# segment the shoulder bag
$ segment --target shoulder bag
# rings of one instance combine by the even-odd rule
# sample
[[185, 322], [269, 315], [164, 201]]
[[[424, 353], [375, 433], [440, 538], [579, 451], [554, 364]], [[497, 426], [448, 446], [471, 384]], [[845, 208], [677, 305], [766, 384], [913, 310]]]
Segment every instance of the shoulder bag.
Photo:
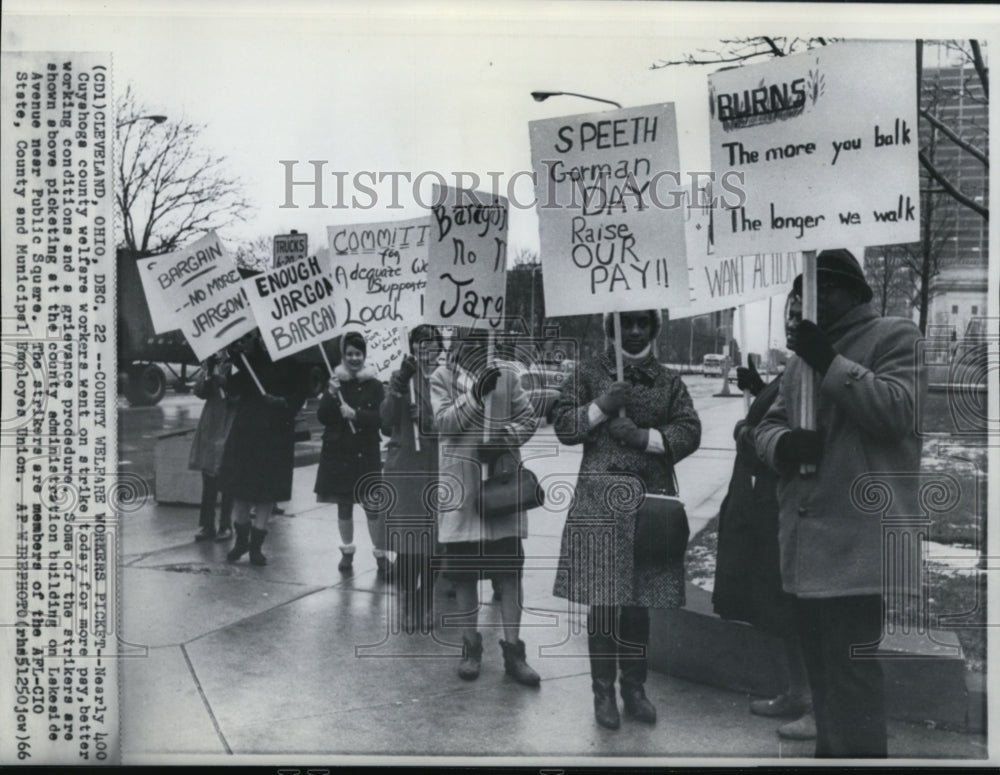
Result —
[[[662, 568], [683, 560], [690, 534], [690, 529], [683, 500], [676, 496], [649, 493], [644, 496], [643, 501], [635, 515], [634, 558], [636, 565], [645, 567]], [[672, 469], [671, 473], [675, 491], [679, 492], [676, 476]]]

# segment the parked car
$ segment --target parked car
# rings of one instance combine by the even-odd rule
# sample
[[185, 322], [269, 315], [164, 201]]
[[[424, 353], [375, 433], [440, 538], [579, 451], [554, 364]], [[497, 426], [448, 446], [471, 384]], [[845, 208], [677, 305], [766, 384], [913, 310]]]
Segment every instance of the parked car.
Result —
[[703, 375], [707, 377], [712, 376], [719, 377], [723, 376], [726, 360], [725, 356], [718, 354], [706, 354], [703, 359], [702, 370]]

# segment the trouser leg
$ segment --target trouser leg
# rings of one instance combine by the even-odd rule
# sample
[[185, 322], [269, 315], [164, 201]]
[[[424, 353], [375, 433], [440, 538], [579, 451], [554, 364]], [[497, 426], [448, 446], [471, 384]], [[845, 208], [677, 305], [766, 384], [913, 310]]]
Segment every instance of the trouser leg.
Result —
[[215, 509], [218, 492], [217, 478], [203, 471], [202, 474], [202, 488], [199, 518], [199, 526], [209, 533], [215, 533]]
[[812, 693], [817, 727], [816, 758], [846, 757], [885, 758], [887, 754], [883, 669], [876, 658], [852, 656], [851, 647], [877, 643], [881, 632], [881, 598], [876, 595], [809, 600], [801, 599], [797, 603], [800, 639]]

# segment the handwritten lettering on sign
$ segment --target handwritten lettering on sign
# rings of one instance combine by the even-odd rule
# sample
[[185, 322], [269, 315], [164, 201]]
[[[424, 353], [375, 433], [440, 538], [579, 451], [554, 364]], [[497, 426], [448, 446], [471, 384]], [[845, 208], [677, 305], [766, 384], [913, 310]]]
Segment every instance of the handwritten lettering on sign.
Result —
[[713, 174], [737, 171], [744, 176], [744, 201], [716, 218], [715, 254], [728, 256], [766, 251], [802, 251], [847, 244], [889, 244], [919, 240], [919, 194], [915, 43], [874, 41], [842, 43], [764, 63], [715, 73], [709, 77], [711, 155]]
[[685, 306], [689, 299], [683, 210], [676, 190], [679, 166], [674, 109], [670, 103], [530, 122], [529, 127], [538, 206], [546, 313], [555, 316], [621, 310]]
[[138, 261], [137, 265], [155, 330], [160, 334], [180, 327], [197, 358], [203, 359], [251, 331], [256, 325], [235, 261], [214, 232], [210, 233], [183, 250]]
[[503, 324], [505, 295], [508, 203], [506, 198], [492, 196], [480, 192], [434, 186], [434, 201], [439, 203], [432, 208], [424, 321], [438, 325], [499, 328]]
[[671, 314], [673, 318], [687, 317], [730, 308], [770, 297], [786, 295], [791, 290], [794, 279], [801, 271], [801, 253], [771, 253], [723, 258], [705, 257], [695, 262], [691, 268], [691, 306]]
[[327, 227], [331, 255], [329, 271], [337, 288], [337, 309], [341, 327], [377, 329], [419, 325], [424, 316], [424, 295], [427, 283], [427, 259], [431, 225], [427, 217], [402, 221]]
[[335, 299], [336, 291], [326, 269], [316, 256], [289, 263], [243, 281], [266, 347], [272, 359], [277, 360], [336, 336], [338, 326]]

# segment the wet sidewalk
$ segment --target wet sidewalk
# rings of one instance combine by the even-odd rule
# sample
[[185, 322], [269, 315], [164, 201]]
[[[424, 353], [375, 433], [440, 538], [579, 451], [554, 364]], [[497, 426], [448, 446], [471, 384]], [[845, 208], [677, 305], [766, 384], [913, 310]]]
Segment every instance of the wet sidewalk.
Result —
[[[176, 763], [196, 761], [203, 754], [231, 763], [231, 755], [275, 754], [287, 762], [309, 756], [328, 762], [333, 756], [401, 756], [500, 757], [506, 763], [525, 763], [524, 756], [562, 763], [591, 763], [598, 755], [643, 762], [659, 757], [784, 759], [811, 756], [813, 743], [781, 741], [774, 732], [780, 721], [752, 716], [747, 709], [749, 697], [651, 672], [646, 691], [660, 713], [652, 728], [625, 719], [616, 733], [594, 723], [583, 610], [550, 594], [566, 502], [530, 514], [522, 636], [531, 663], [543, 678], [540, 689], [522, 688], [503, 675], [498, 610], [488, 583], [481, 585], [484, 654], [482, 674], [476, 682], [463, 682], [456, 674], [461, 639], [446, 619], [453, 604], [439, 588], [434, 596], [438, 625], [432, 633], [401, 634], [395, 590], [378, 580], [360, 508], [355, 514], [357, 552], [353, 576], [340, 575], [335, 507], [314, 502], [315, 464], [295, 470], [293, 499], [271, 523], [265, 547], [267, 567], [225, 562], [229, 544], [192, 541], [198, 520], [195, 507], [157, 505], [152, 499], [123, 517], [122, 632], [131, 654], [124, 659], [122, 700], [123, 752], [126, 763], [144, 763], [172, 754]], [[741, 409], [741, 401], [718, 398], [707, 413], [703, 449], [680, 465], [679, 477], [695, 530], [716, 513], [732, 469], [731, 428]], [[981, 758], [987, 755], [983, 737], [891, 722], [889, 747], [892, 758]], [[548, 428], [536, 435], [525, 456], [543, 481], [573, 483], [580, 452], [559, 446]]]

